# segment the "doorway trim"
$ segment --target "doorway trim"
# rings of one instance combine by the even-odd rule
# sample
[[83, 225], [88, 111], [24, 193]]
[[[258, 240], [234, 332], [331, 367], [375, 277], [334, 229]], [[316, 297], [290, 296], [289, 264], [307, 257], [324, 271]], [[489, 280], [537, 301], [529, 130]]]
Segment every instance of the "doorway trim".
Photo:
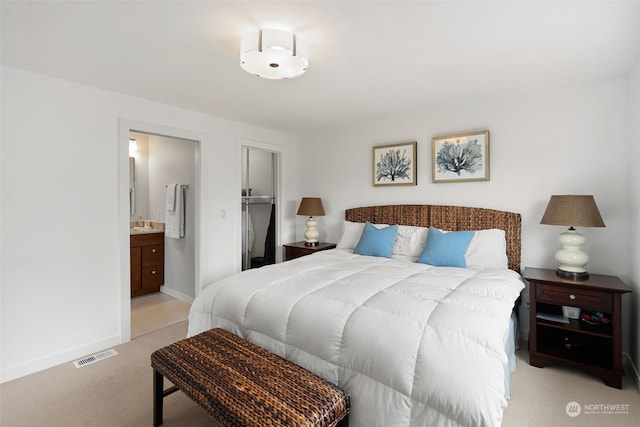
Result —
[[192, 189], [194, 196], [194, 260], [195, 296], [199, 294], [201, 279], [201, 245], [200, 234], [201, 208], [201, 146], [204, 136], [199, 133], [165, 126], [126, 119], [118, 119], [118, 175], [119, 225], [120, 281], [120, 328], [121, 342], [127, 342], [131, 340], [131, 293], [130, 270], [129, 215], [129, 200], [128, 196], [129, 174], [129, 132], [135, 132], [194, 141], [196, 145], [195, 150], [194, 169], [195, 181]]

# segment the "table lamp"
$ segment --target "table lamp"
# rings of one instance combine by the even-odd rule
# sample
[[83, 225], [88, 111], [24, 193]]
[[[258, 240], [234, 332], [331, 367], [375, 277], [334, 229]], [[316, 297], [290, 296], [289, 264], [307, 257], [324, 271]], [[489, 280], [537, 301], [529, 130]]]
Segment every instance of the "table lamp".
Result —
[[319, 244], [318, 239], [319, 233], [317, 229], [317, 221], [313, 216], [324, 216], [325, 212], [322, 203], [321, 198], [317, 198], [303, 197], [297, 212], [297, 215], [305, 215], [310, 217], [305, 221], [306, 229], [304, 234], [305, 240], [305, 246], [316, 246]]
[[555, 253], [555, 258], [559, 265], [555, 273], [560, 276], [575, 280], [583, 280], [590, 277], [584, 268], [589, 261], [589, 256], [580, 249], [586, 240], [583, 235], [576, 231], [574, 226], [583, 227], [606, 227], [592, 195], [552, 195], [541, 220], [540, 224], [569, 226], [568, 230], [560, 235], [559, 240], [563, 248]]

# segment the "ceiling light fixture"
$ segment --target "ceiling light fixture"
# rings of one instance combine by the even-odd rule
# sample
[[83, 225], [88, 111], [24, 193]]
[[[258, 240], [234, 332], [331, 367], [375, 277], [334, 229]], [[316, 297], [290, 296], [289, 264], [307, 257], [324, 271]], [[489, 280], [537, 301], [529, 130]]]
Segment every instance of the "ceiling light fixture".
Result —
[[241, 41], [241, 67], [248, 72], [267, 79], [281, 79], [298, 77], [306, 72], [308, 65], [308, 51], [306, 45], [293, 33], [287, 31], [268, 29], [264, 29], [245, 35]]

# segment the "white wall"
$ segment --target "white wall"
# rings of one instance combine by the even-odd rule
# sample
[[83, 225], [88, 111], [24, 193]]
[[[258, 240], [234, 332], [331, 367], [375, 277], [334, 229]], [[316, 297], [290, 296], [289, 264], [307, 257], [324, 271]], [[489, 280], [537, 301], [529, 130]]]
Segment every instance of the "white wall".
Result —
[[[128, 134], [121, 131], [122, 120], [175, 129], [180, 134], [196, 135], [201, 142], [199, 249], [199, 286], [240, 270], [240, 165], [236, 140], [243, 138], [280, 146], [283, 152], [282, 183], [283, 201], [290, 207], [298, 201], [294, 167], [296, 156], [295, 137], [178, 108], [147, 101], [3, 66], [1, 76], [2, 91], [1, 202], [1, 365], [1, 382], [98, 351], [126, 340], [128, 268]], [[283, 209], [281, 221], [284, 242], [293, 240], [294, 215]]]
[[[632, 295], [627, 299], [630, 303], [625, 306], [630, 314], [631, 319], [630, 324], [634, 326], [629, 330], [630, 342], [630, 352], [633, 363], [636, 369], [640, 369], [640, 169], [637, 161], [640, 157], [640, 59], [629, 74], [629, 92], [630, 104], [628, 117], [630, 130], [629, 135], [629, 150], [628, 161], [630, 186], [628, 195], [630, 203], [630, 216], [629, 231], [630, 275], [629, 285], [634, 289]], [[636, 370], [635, 375], [636, 381], [640, 388], [640, 373]]]
[[196, 242], [195, 235], [196, 165], [198, 142], [189, 140], [149, 135], [149, 218], [166, 223], [166, 186], [171, 183], [190, 184], [185, 193], [185, 237], [178, 239], [165, 237], [165, 254], [164, 283], [162, 291], [188, 302], [192, 301], [195, 296], [195, 248]]
[[[593, 194], [606, 224], [606, 228], [580, 229], [588, 240], [583, 249], [592, 256], [587, 269], [595, 273], [617, 275], [627, 282], [630, 278], [629, 235], [629, 163], [626, 159], [630, 146], [627, 120], [628, 108], [627, 79], [619, 78], [585, 85], [528, 94], [467, 100], [355, 124], [351, 128], [310, 135], [298, 145], [300, 194], [321, 196], [327, 216], [320, 218], [321, 240], [335, 242], [339, 237], [345, 208], [375, 204], [418, 203], [476, 206], [519, 212], [522, 216], [522, 266], [555, 268], [554, 252], [560, 248], [556, 238], [565, 228], [538, 224], [551, 194]], [[431, 137], [486, 129], [490, 131], [490, 182], [432, 184], [431, 179]], [[372, 146], [406, 141], [418, 141], [418, 186], [372, 187]], [[299, 218], [296, 225], [297, 238], [301, 238], [305, 226]], [[315, 170], [315, 174], [305, 174], [304, 170]]]

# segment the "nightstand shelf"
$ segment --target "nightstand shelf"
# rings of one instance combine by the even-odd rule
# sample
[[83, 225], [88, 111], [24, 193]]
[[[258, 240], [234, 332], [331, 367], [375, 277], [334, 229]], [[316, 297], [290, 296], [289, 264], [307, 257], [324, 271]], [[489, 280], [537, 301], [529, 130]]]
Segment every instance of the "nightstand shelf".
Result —
[[312, 254], [316, 252], [330, 249], [334, 249], [337, 245], [334, 243], [320, 243], [316, 246], [306, 246], [304, 241], [301, 241], [283, 245], [285, 250], [285, 255], [284, 260], [286, 261], [308, 255]]
[[597, 325], [597, 326], [586, 324], [577, 319], [570, 319], [568, 324], [562, 324], [538, 319], [537, 325], [562, 330], [569, 332], [578, 332], [582, 334], [596, 336], [602, 338], [611, 339], [613, 338], [610, 325]]
[[[530, 283], [530, 364], [537, 367], [542, 367], [553, 364], [561, 364], [584, 370], [603, 379], [606, 385], [621, 388], [622, 367], [621, 340], [622, 317], [621, 312], [621, 295], [631, 291], [618, 277], [591, 274], [587, 280], [572, 280], [558, 276], [553, 270], [526, 267], [522, 277]], [[590, 324], [580, 319], [569, 319], [569, 324], [539, 318], [538, 314], [556, 314], [562, 311], [562, 305], [573, 307], [592, 312], [601, 312], [609, 321], [608, 323]]]
[[[548, 358], [552, 358], [558, 363], [566, 362], [566, 364], [588, 371], [592, 367], [607, 370], [611, 370], [613, 365], [612, 360], [612, 352], [608, 351], [603, 351], [603, 348], [611, 347], [612, 344], [611, 337], [607, 338], [576, 334], [559, 329], [545, 330], [545, 326], [538, 325], [538, 334], [537, 349], [538, 353], [543, 354]], [[567, 341], [573, 348], [565, 348]], [[544, 363], [545, 366], [551, 363]]]

